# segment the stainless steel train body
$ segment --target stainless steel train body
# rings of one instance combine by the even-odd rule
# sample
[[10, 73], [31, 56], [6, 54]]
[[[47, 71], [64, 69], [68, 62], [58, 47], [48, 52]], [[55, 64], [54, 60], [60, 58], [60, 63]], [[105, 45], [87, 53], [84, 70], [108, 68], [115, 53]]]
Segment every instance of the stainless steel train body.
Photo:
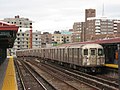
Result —
[[86, 68], [85, 70], [89, 69], [94, 71], [96, 67], [97, 68], [98, 68], [104, 65], [105, 63], [105, 58], [103, 48], [101, 45], [97, 44], [74, 44], [76, 45], [71, 45], [63, 46], [48, 48], [34, 49], [21, 51], [17, 51], [17, 56], [34, 56], [39, 58], [43, 58], [45, 60], [59, 63], [63, 65], [67, 65], [71, 67], [78, 68]]

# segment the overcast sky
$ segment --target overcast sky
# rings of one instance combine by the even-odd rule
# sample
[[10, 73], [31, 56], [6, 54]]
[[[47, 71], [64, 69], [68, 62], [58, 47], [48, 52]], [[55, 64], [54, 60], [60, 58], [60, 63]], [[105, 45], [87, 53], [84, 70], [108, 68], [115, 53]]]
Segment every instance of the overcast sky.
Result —
[[0, 0], [0, 18], [1, 20], [5, 18], [12, 18], [16, 15], [20, 15], [20, 17], [23, 17], [28, 18], [34, 22], [33, 25], [33, 29], [44, 32], [42, 31], [47, 31], [52, 32], [56, 30], [67, 30], [73, 27], [73, 23], [76, 22], [80, 22], [85, 20], [85, 9], [91, 9], [89, 8], [96, 9], [96, 16], [98, 17], [102, 16], [103, 4], [104, 2], [104, 15], [108, 17], [112, 17], [115, 18], [120, 19], [120, 0]]

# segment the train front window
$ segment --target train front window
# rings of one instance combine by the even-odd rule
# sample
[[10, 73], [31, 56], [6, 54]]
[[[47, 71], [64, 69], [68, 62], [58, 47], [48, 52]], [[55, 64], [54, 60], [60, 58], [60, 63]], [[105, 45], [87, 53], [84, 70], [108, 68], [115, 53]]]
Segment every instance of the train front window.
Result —
[[95, 55], [95, 50], [91, 50], [91, 55]]
[[84, 55], [88, 55], [88, 49], [84, 49]]
[[103, 55], [103, 49], [98, 49], [98, 55], [101, 56]]

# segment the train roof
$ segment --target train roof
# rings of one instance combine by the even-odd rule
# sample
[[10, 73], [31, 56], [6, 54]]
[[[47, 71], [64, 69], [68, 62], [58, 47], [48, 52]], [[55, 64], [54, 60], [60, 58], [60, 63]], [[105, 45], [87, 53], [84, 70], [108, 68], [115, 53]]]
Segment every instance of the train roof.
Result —
[[88, 48], [103, 48], [101, 45], [97, 44], [87, 44], [82, 47], [83, 49]]
[[19, 27], [13, 24], [8, 23], [3, 21], [0, 21], [0, 31], [5, 31], [6, 29], [6, 31], [10, 30], [14, 31], [18, 31], [18, 29]]

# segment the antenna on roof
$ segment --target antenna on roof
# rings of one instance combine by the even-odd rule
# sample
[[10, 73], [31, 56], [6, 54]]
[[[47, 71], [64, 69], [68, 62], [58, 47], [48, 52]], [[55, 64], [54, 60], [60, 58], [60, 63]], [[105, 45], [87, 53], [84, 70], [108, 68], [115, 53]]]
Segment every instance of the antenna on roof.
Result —
[[102, 9], [102, 16], [104, 16], [104, 4], [103, 2]]

